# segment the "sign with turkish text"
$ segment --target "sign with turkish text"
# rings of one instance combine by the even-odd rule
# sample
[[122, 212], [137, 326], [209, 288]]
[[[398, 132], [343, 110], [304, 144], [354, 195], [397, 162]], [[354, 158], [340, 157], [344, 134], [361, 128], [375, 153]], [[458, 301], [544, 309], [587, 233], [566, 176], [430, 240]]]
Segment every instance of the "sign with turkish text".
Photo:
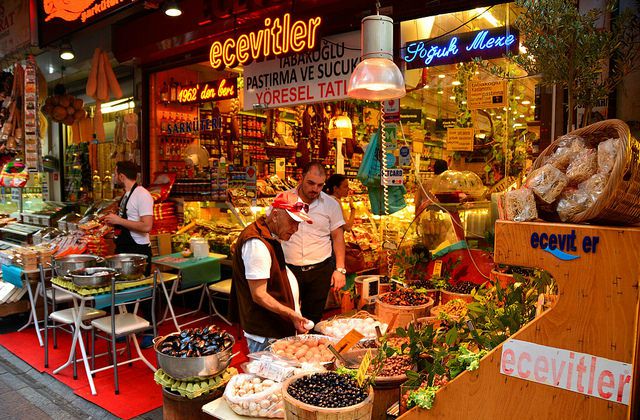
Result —
[[0, 8], [0, 58], [17, 51], [30, 43], [31, 41], [29, 2], [28, 0], [4, 0]]
[[191, 85], [181, 87], [178, 92], [177, 97], [177, 102], [181, 104], [193, 104], [197, 103], [224, 100], [238, 97], [237, 86], [237, 78], [233, 78], [226, 78], [213, 81], [203, 82]]
[[210, 65], [217, 70], [234, 67], [240, 64], [245, 65], [257, 60], [315, 49], [316, 45], [318, 28], [322, 22], [322, 17], [317, 17], [292, 21], [291, 14], [287, 13], [281, 18], [264, 18], [264, 28], [250, 33], [231, 37], [222, 42], [218, 41], [213, 42], [210, 48]]
[[324, 101], [346, 99], [348, 84], [351, 74], [359, 62], [360, 58], [360, 35], [358, 31], [329, 37], [319, 42], [320, 46], [317, 50], [284, 57], [248, 65], [244, 68], [245, 85], [244, 90], [244, 110], [251, 110], [257, 107], [266, 108], [296, 105]]
[[89, 25], [118, 11], [130, 6], [139, 0], [44, 0], [37, 2], [38, 6], [38, 28], [41, 42], [45, 45], [65, 37], [74, 32], [85, 28]]
[[515, 28], [500, 27], [477, 31], [453, 34], [446, 36], [408, 42], [403, 46], [401, 54], [403, 59], [406, 63], [408, 69], [414, 69], [470, 61], [475, 58], [488, 59], [499, 58], [508, 53], [517, 54], [519, 50], [519, 33]]
[[474, 137], [474, 128], [447, 128], [447, 140], [446, 149], [449, 151], [473, 151]]
[[632, 365], [627, 363], [563, 349], [545, 346], [529, 342], [511, 339], [504, 342], [501, 355], [500, 372], [505, 375], [555, 387], [582, 394], [595, 397], [622, 404], [629, 405], [632, 383]]
[[470, 81], [467, 93], [467, 108], [471, 110], [503, 107], [507, 105], [507, 81]]

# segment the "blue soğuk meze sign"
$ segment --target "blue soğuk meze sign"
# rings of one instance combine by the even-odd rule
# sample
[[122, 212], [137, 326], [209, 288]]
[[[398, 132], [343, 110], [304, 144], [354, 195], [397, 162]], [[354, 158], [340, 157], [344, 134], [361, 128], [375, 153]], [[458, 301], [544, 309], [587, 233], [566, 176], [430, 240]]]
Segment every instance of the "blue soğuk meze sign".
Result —
[[530, 246], [534, 249], [539, 248], [550, 253], [560, 260], [567, 261], [573, 260], [579, 258], [579, 255], [572, 254], [571, 252], [581, 251], [586, 254], [591, 253], [596, 253], [597, 247], [600, 238], [597, 236], [586, 236], [577, 242], [577, 236], [575, 230], [572, 230], [571, 233], [560, 233], [532, 232], [530, 239]]
[[515, 29], [504, 27], [450, 35], [422, 40], [407, 42], [402, 49], [402, 57], [406, 64], [408, 69], [412, 69], [470, 61], [475, 58], [488, 59], [498, 58], [508, 53], [517, 54], [519, 50], [519, 32]]

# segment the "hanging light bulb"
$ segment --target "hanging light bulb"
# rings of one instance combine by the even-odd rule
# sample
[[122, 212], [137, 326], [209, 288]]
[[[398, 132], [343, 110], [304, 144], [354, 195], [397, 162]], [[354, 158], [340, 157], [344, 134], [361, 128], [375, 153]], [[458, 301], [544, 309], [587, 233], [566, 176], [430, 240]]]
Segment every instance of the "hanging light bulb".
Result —
[[164, 13], [168, 16], [172, 17], [176, 17], [181, 16], [183, 12], [182, 11], [177, 1], [173, 0], [169, 0], [171, 1], [166, 2], [164, 8]]
[[70, 43], [67, 42], [62, 44], [60, 48], [59, 53], [60, 58], [67, 61], [75, 59], [75, 55], [72, 47]]
[[351, 76], [347, 93], [350, 98], [377, 101], [400, 98], [406, 95], [403, 76], [396, 64], [392, 61], [393, 53], [393, 21], [390, 17], [379, 15], [372, 15], [362, 19], [361, 28], [361, 44], [362, 52], [361, 61], [357, 66]]

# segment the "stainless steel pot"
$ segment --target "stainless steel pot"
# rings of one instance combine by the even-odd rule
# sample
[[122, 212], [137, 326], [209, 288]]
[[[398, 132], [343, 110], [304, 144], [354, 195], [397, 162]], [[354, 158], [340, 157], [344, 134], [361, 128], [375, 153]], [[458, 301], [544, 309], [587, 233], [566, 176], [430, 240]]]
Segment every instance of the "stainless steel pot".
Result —
[[191, 357], [175, 357], [161, 353], [160, 349], [163, 343], [167, 338], [178, 335], [180, 333], [173, 333], [166, 336], [157, 337], [154, 341], [154, 348], [156, 352], [159, 367], [166, 373], [173, 378], [179, 380], [187, 380], [203, 379], [216, 376], [222, 372], [229, 366], [232, 356], [232, 348], [235, 343], [235, 339], [229, 334], [232, 344], [225, 349], [215, 354], [205, 356]]
[[74, 284], [78, 287], [91, 288], [101, 287], [110, 285], [113, 278], [117, 275], [117, 271], [113, 268], [101, 267], [88, 267], [69, 272], [69, 276]]
[[118, 280], [125, 280], [125, 281], [138, 279], [144, 276], [147, 263], [147, 256], [140, 254], [132, 254], [124, 253], [122, 254], [112, 255], [105, 258], [105, 265], [116, 270], [120, 275]]
[[53, 263], [55, 271], [58, 276], [67, 276], [72, 271], [84, 268], [100, 266], [104, 263], [104, 259], [98, 256], [87, 254], [73, 254], [61, 258], [55, 259]]

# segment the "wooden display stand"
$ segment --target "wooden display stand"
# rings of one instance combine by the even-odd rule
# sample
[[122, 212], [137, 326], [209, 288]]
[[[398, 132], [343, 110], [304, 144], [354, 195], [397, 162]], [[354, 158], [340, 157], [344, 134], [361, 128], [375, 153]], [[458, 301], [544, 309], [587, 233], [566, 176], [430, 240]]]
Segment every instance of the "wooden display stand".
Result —
[[[549, 347], [583, 353], [631, 365], [631, 389], [629, 405], [509, 376], [500, 373], [503, 343], [482, 359], [477, 370], [463, 373], [438, 391], [435, 403], [431, 411], [415, 408], [404, 414], [400, 419], [510, 419], [640, 419], [639, 402], [639, 388], [640, 372], [638, 368], [640, 343], [638, 310], [640, 269], [640, 228], [608, 227], [544, 223], [520, 223], [497, 221], [495, 229], [495, 263], [541, 268], [549, 272], [558, 284], [559, 298], [556, 305], [528, 324], [510, 338]], [[540, 247], [533, 248], [536, 236], [544, 233], [559, 235], [575, 235], [576, 250], [565, 251], [579, 257], [565, 262]]]

